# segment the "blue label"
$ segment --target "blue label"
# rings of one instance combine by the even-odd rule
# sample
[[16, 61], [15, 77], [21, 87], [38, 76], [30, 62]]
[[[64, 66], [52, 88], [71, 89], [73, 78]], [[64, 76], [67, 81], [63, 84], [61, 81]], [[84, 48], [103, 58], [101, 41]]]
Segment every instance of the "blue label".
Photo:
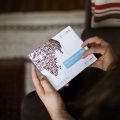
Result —
[[78, 51], [65, 61], [63, 63], [66, 68], [69, 68], [81, 59], [82, 56], [86, 50], [87, 49], [83, 48]]

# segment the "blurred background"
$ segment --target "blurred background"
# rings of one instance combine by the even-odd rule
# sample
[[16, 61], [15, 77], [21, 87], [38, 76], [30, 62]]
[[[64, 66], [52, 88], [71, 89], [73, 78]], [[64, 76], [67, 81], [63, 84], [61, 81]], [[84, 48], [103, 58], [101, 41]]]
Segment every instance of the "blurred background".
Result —
[[23, 97], [27, 94], [34, 90], [34, 87], [31, 78], [31, 63], [28, 58], [27, 55], [29, 53], [35, 48], [52, 37], [57, 33], [69, 25], [72, 26], [79, 35], [83, 31], [84, 27], [85, 11], [84, 12], [85, 4], [85, 0], [0, 0], [0, 120], [20, 120], [20, 107]]

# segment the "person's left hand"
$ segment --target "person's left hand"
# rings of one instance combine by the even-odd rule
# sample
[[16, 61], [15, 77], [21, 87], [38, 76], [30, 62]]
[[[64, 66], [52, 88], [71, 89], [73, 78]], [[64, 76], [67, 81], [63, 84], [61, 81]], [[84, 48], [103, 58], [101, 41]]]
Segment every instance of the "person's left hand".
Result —
[[60, 96], [57, 92], [48, 81], [46, 77], [44, 76], [40, 77], [40, 80], [38, 77], [36, 73], [36, 71], [34, 65], [32, 65], [32, 79], [37, 93], [39, 97], [42, 101], [50, 114], [55, 114], [55, 113], [60, 111], [63, 110], [64, 110], [64, 104]]

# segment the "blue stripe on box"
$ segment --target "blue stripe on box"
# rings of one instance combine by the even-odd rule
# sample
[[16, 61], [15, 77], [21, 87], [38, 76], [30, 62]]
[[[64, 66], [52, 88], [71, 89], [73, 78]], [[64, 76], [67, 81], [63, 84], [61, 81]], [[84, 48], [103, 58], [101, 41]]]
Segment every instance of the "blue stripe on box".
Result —
[[83, 54], [86, 50], [87, 49], [83, 48], [78, 51], [65, 61], [63, 63], [66, 68], [69, 68], [73, 65], [80, 60]]

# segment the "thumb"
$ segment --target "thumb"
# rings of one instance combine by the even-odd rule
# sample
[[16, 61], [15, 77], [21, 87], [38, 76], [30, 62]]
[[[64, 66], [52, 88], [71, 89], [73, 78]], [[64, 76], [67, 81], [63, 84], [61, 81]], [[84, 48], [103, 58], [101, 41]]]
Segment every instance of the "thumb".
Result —
[[53, 87], [45, 76], [41, 76], [40, 81], [41, 79], [41, 83], [46, 93], [47, 92], [51, 92], [55, 91], [54, 87]]

